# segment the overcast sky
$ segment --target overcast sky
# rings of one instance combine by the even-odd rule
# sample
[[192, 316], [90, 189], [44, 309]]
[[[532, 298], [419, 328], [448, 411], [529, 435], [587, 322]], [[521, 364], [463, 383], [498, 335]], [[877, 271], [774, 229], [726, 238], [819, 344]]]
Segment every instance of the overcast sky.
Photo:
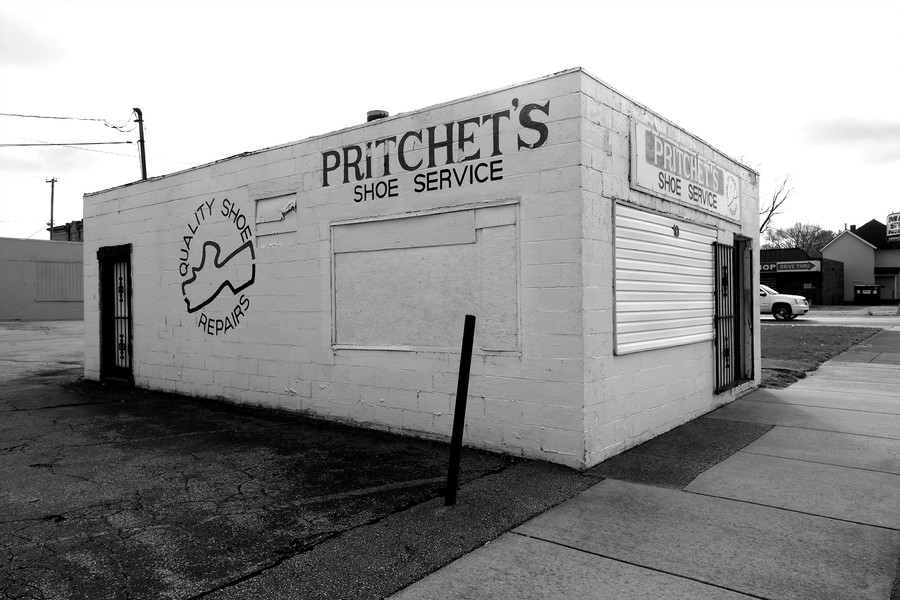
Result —
[[[92, 119], [46, 119], [0, 116], [0, 144], [137, 141], [131, 108], [143, 109], [149, 176], [161, 175], [240, 153], [290, 142], [364, 122], [367, 109], [381, 108], [396, 114], [533, 79], [578, 66], [761, 173], [761, 202], [787, 176], [794, 191], [774, 226], [809, 223], [836, 230], [900, 211], [900, 79], [897, 66], [900, 1], [747, 1], [462, 1], [451, 2], [215, 0], [95, 1], [5, 0], [0, 4], [0, 113]], [[137, 144], [74, 147], [0, 146], [0, 237], [48, 238], [50, 179], [56, 177], [55, 224], [82, 218], [82, 195], [140, 179]]]

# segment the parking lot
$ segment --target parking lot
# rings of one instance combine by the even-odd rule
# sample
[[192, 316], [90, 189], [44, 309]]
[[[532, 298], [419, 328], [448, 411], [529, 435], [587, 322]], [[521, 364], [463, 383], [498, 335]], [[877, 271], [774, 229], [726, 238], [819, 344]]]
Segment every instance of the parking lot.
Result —
[[323, 422], [294, 415], [172, 395], [111, 387], [81, 380], [81, 323], [0, 323], [0, 479], [0, 597], [52, 598], [267, 597], [383, 597], [597, 481], [561, 467], [466, 449], [457, 507], [445, 509], [439, 490], [445, 480], [448, 450], [445, 444]]

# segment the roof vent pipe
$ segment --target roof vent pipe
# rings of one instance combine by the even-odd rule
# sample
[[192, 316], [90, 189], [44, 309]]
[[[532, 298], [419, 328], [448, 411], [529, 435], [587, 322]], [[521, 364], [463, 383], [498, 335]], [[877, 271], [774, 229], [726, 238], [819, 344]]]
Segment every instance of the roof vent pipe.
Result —
[[389, 116], [388, 111], [382, 110], [371, 110], [367, 112], [367, 122], [371, 122], [376, 120], [385, 118]]

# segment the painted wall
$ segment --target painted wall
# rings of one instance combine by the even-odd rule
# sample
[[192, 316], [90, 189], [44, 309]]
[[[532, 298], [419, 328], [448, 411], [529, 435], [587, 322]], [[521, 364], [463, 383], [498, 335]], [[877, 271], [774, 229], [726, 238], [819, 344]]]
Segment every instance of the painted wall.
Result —
[[880, 249], [875, 251], [875, 259], [874, 266], [876, 267], [895, 268], [900, 267], [900, 250], [888, 249]]
[[4, 238], [0, 238], [0, 320], [80, 320], [84, 318], [82, 256], [82, 243]]
[[854, 285], [874, 285], [875, 251], [873, 247], [853, 235], [845, 234], [839, 236], [823, 249], [823, 258], [844, 262], [844, 283], [843, 298], [844, 302], [852, 302], [854, 298]]
[[[896, 274], [884, 275], [876, 276], [876, 283], [884, 286], [881, 290], [881, 296], [882, 300], [895, 300], [900, 299], [900, 277]], [[880, 249], [875, 251], [875, 267], [895, 269], [900, 268], [900, 250], [890, 249]]]
[[[133, 242], [134, 379], [138, 386], [304, 411], [376, 427], [437, 437], [449, 436], [464, 314], [478, 315], [466, 435], [483, 446], [577, 464], [583, 461], [581, 316], [579, 310], [581, 215], [580, 71], [384, 120], [143, 183], [88, 196], [85, 201], [86, 278], [95, 289], [97, 248]], [[85, 330], [87, 378], [99, 377], [97, 298], [90, 292]]]
[[[753, 239], [753, 263], [759, 265], [758, 230], [758, 183], [756, 175], [634, 101], [620, 95], [592, 77], [583, 78], [585, 118], [583, 122], [584, 182], [582, 205], [584, 238], [584, 293], [585, 407], [586, 464], [595, 464], [734, 399], [756, 385], [755, 381], [715, 396], [713, 342], [707, 341], [615, 356], [613, 349], [614, 326], [614, 270], [609, 267], [614, 248], [615, 202], [651, 212], [672, 225], [688, 223], [710, 226], [718, 241], [732, 243], [735, 234]], [[703, 158], [741, 174], [740, 212], [744, 219], [737, 224], [705, 211], [637, 191], [630, 186], [630, 127], [633, 122], [643, 123], [682, 146], [691, 148]], [[759, 336], [754, 341], [754, 356], [759, 356]], [[754, 269], [754, 290], [758, 285], [758, 270]], [[759, 381], [758, 359], [754, 379]]]
[[[133, 243], [134, 376], [137, 386], [288, 409], [415, 435], [444, 438], [450, 433], [464, 314], [478, 316], [465, 440], [472, 445], [583, 467], [734, 396], [711, 398], [710, 343], [623, 358], [611, 356], [611, 209], [617, 198], [648, 205], [700, 222], [720, 223], [716, 216], [702, 216], [628, 190], [628, 116], [669, 125], [581, 71], [574, 70], [526, 84], [449, 103], [85, 197], [85, 376], [99, 378], [97, 274], [96, 251], [102, 247]], [[606, 388], [636, 385], [634, 373], [653, 364], [678, 377], [650, 373], [659, 390], [671, 386], [661, 409], [640, 405], [642, 393], [606, 391], [602, 381], [623, 374]], [[747, 190], [745, 214], [756, 215], [752, 186]], [[744, 230], [731, 224], [723, 232]]]

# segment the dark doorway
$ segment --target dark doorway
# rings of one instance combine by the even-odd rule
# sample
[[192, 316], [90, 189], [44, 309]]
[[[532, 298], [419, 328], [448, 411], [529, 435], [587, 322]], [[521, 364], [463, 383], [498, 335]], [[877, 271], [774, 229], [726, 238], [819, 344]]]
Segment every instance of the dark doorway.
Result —
[[749, 240], [735, 237], [733, 246], [718, 243], [714, 243], [715, 261], [715, 307], [716, 393], [721, 393], [753, 377], [753, 334], [756, 317], [752, 307], [752, 247]]
[[132, 357], [132, 319], [131, 244], [101, 248], [98, 252], [100, 291], [99, 307], [100, 317], [100, 376], [106, 378], [133, 380]]

